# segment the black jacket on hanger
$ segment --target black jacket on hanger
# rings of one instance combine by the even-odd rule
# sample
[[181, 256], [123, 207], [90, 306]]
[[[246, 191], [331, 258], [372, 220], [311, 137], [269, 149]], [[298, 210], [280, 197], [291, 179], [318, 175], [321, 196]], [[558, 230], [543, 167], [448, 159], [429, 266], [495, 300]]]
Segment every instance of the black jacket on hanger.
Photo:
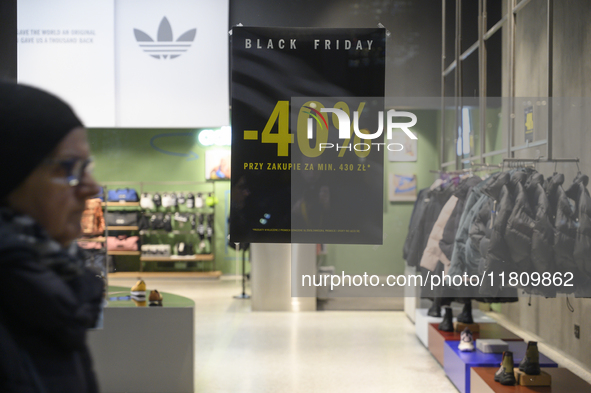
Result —
[[[553, 247], [556, 269], [563, 274], [569, 272], [573, 274], [575, 281], [581, 280], [582, 276], [575, 262], [573, 253], [575, 248], [575, 244], [578, 224], [574, 208], [574, 202], [571, 202], [562, 186], [565, 180], [563, 174], [555, 174], [547, 180], [546, 189], [550, 206], [549, 214], [552, 221], [554, 234], [552, 246]], [[565, 293], [572, 293], [576, 289], [567, 287], [559, 287], [558, 290]]]
[[579, 289], [580, 295], [586, 297], [591, 295], [591, 288], [589, 288], [591, 281], [591, 197], [587, 188], [589, 177], [579, 173], [569, 188], [566, 192], [567, 196], [575, 201], [575, 216], [578, 222], [578, 226], [575, 240], [574, 257], [575, 263], [582, 275], [586, 283], [581, 285]]
[[407, 262], [411, 250], [411, 246], [413, 242], [413, 239], [417, 234], [420, 229], [419, 224], [426, 208], [428, 203], [429, 188], [426, 188], [419, 191], [417, 198], [414, 204], [413, 209], [411, 216], [408, 233], [403, 247], [403, 259]]

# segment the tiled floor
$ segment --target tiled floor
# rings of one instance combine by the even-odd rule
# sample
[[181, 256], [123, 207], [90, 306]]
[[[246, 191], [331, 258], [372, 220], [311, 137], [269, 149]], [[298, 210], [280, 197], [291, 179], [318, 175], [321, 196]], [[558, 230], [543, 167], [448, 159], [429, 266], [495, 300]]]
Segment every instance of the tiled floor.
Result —
[[[232, 297], [241, 293], [241, 283], [233, 279], [210, 280], [164, 279], [151, 278], [146, 281], [148, 288], [184, 296], [195, 300], [195, 392], [254, 392], [258, 393], [307, 392], [377, 392], [457, 392], [440, 366], [415, 336], [414, 326], [401, 311], [330, 311], [297, 313], [281, 312], [251, 312], [249, 300], [237, 300]], [[117, 278], [109, 280], [111, 285], [130, 286], [137, 280]]]

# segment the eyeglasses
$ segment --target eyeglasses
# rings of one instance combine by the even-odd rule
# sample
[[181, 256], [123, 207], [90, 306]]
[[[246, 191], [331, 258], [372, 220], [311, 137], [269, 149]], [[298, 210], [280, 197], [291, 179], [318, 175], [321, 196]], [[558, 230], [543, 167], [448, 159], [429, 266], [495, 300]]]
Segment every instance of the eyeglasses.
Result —
[[72, 187], [78, 186], [80, 183], [84, 175], [91, 175], [94, 169], [94, 162], [92, 157], [85, 159], [78, 158], [58, 159], [49, 159], [45, 162], [50, 165], [58, 165], [63, 172], [60, 171], [60, 174], [52, 178], [53, 181], [61, 184], [66, 184]]

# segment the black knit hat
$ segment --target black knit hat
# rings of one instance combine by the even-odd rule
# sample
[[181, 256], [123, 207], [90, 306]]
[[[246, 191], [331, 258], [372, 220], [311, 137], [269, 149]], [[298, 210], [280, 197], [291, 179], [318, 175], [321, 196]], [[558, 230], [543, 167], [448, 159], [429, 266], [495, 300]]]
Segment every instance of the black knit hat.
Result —
[[69, 105], [53, 95], [39, 89], [6, 81], [0, 81], [0, 201], [21, 184], [28, 176], [43, 160], [49, 156], [64, 137], [71, 131], [82, 124]]

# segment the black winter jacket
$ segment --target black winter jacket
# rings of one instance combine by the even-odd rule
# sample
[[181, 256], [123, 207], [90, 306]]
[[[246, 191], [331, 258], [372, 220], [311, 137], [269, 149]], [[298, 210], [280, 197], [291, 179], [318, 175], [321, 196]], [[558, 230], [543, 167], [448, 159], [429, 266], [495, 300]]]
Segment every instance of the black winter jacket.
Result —
[[430, 189], [426, 188], [419, 191], [417, 198], [414, 204], [409, 225], [408, 233], [403, 248], [403, 258], [406, 262], [411, 251], [411, 247], [413, 243], [413, 238], [416, 236], [420, 229], [419, 224], [429, 201], [425, 201], [428, 197]]
[[[574, 252], [578, 223], [574, 208], [574, 203], [570, 200], [562, 186], [564, 182], [564, 174], [555, 174], [547, 180], [546, 187], [546, 191], [550, 205], [550, 210], [549, 214], [553, 224], [554, 237], [553, 240], [553, 248], [556, 267], [557, 271], [563, 274], [568, 273], [572, 273], [575, 280], [580, 281], [583, 277], [575, 262], [573, 252]], [[558, 288], [560, 292], [569, 293], [574, 292], [575, 288], [563, 287]]]
[[579, 174], [575, 179], [573, 183], [566, 192], [567, 196], [575, 201], [575, 216], [578, 222], [574, 251], [574, 257], [576, 265], [586, 280], [591, 279], [591, 197], [587, 188], [589, 180], [588, 176]]
[[465, 209], [465, 203], [473, 188], [483, 181], [479, 176], [472, 176], [460, 182], [453, 194], [458, 200], [452, 213], [444, 229], [443, 235], [440, 241], [440, 248], [448, 259], [451, 260], [457, 232], [460, 225], [460, 219], [461, 219]]
[[26, 216], [17, 215], [2, 207], [0, 211], [0, 391], [4, 393], [41, 392], [85, 393], [98, 391], [86, 342], [86, 330], [95, 325], [100, 311], [104, 287], [103, 281], [93, 272], [83, 267], [83, 255], [75, 244], [67, 251], [50, 239], [44, 230]]
[[[533, 265], [531, 259], [531, 253], [533, 230], [535, 226], [533, 214], [525, 189], [525, 184], [529, 177], [527, 173], [522, 171], [518, 171], [513, 174], [510, 184], [510, 198], [514, 203], [510, 214], [507, 220], [507, 224], [504, 236], [505, 242], [509, 250], [510, 257], [509, 258], [512, 264], [511, 269], [520, 272], [533, 272]], [[503, 204], [500, 208], [503, 209]]]
[[465, 272], [472, 274], [476, 274], [480, 257], [470, 260], [471, 252], [469, 248], [470, 239], [469, 234], [471, 225], [483, 204], [491, 198], [482, 193], [482, 189], [488, 184], [492, 184], [498, 177], [501, 173], [497, 173], [473, 187], [465, 203], [464, 210], [460, 219], [455, 238], [452, 255], [450, 259], [450, 265], [449, 275], [461, 275]]

